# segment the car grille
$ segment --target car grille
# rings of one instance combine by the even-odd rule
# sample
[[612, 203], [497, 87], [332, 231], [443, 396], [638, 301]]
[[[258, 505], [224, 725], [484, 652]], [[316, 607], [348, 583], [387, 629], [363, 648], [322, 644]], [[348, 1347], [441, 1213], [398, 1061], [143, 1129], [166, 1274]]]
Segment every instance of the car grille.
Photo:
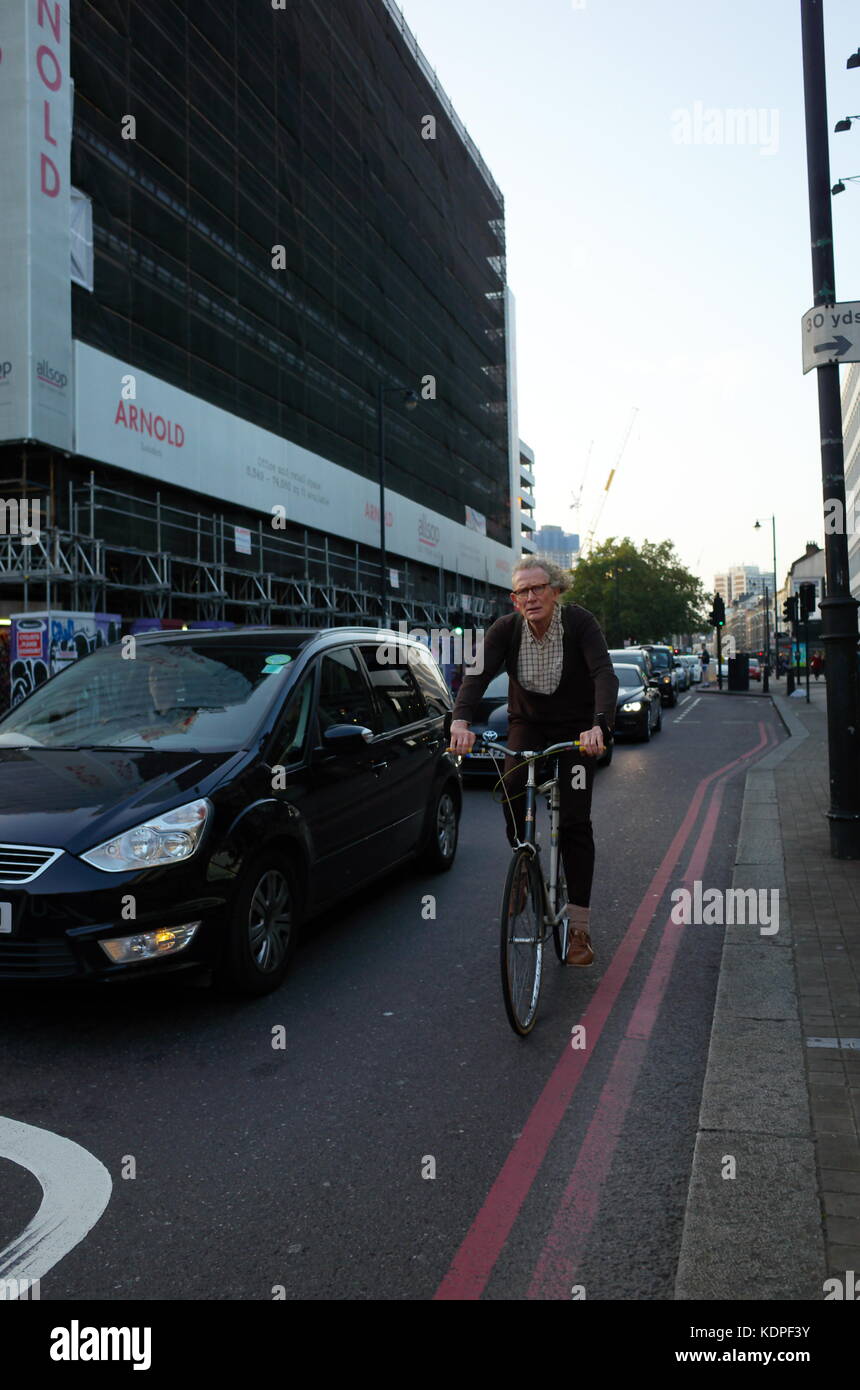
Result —
[[25, 884], [31, 882], [64, 852], [59, 849], [35, 846], [0, 843], [0, 883], [11, 884]]
[[79, 967], [69, 946], [65, 941], [56, 939], [45, 941], [12, 941], [0, 939], [0, 980], [18, 980], [31, 978], [56, 979], [74, 976], [79, 973]]

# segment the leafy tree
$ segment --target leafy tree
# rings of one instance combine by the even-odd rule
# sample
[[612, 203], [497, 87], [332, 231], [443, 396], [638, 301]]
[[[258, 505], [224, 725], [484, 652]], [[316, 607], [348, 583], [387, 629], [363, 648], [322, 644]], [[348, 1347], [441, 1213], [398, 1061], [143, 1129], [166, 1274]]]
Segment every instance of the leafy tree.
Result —
[[697, 631], [706, 625], [707, 602], [701, 581], [682, 566], [671, 541], [645, 542], [638, 548], [628, 536], [619, 541], [609, 538], [578, 563], [573, 573], [571, 588], [563, 601], [575, 601], [592, 612], [601, 624], [610, 647], [621, 647], [627, 637], [635, 642], [668, 642], [672, 634]]

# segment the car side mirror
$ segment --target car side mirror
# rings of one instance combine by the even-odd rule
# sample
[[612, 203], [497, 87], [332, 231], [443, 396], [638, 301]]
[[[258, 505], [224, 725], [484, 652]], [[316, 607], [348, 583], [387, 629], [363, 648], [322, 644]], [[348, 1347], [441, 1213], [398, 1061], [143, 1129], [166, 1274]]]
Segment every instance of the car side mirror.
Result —
[[349, 724], [336, 724], [328, 727], [323, 734], [323, 745], [328, 752], [340, 755], [352, 755], [361, 753], [373, 737], [373, 732], [367, 727]]

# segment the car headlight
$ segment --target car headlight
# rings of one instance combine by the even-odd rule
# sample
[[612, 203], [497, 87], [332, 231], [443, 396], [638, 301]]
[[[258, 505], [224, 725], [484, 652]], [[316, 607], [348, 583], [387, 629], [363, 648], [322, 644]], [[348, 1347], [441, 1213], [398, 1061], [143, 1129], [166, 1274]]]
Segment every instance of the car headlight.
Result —
[[665, 683], [671, 683], [671, 676], [668, 674], [664, 674], [661, 679]]
[[141, 868], [162, 866], [187, 860], [198, 849], [211, 809], [211, 803], [203, 797], [134, 827], [81, 855], [82, 859], [99, 869], [109, 872], [124, 872]]
[[622, 712], [635, 712], [641, 710], [642, 706], [642, 702], [637, 700], [638, 701], [629, 702], [622, 705]]

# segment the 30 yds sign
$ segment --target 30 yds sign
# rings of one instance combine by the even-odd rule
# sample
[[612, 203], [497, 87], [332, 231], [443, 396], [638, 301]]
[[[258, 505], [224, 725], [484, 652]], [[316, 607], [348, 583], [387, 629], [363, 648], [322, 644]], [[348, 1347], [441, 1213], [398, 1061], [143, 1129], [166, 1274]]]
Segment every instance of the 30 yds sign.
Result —
[[815, 306], [804, 314], [802, 321], [803, 349], [803, 373], [817, 367], [837, 362], [860, 362], [860, 302]]

